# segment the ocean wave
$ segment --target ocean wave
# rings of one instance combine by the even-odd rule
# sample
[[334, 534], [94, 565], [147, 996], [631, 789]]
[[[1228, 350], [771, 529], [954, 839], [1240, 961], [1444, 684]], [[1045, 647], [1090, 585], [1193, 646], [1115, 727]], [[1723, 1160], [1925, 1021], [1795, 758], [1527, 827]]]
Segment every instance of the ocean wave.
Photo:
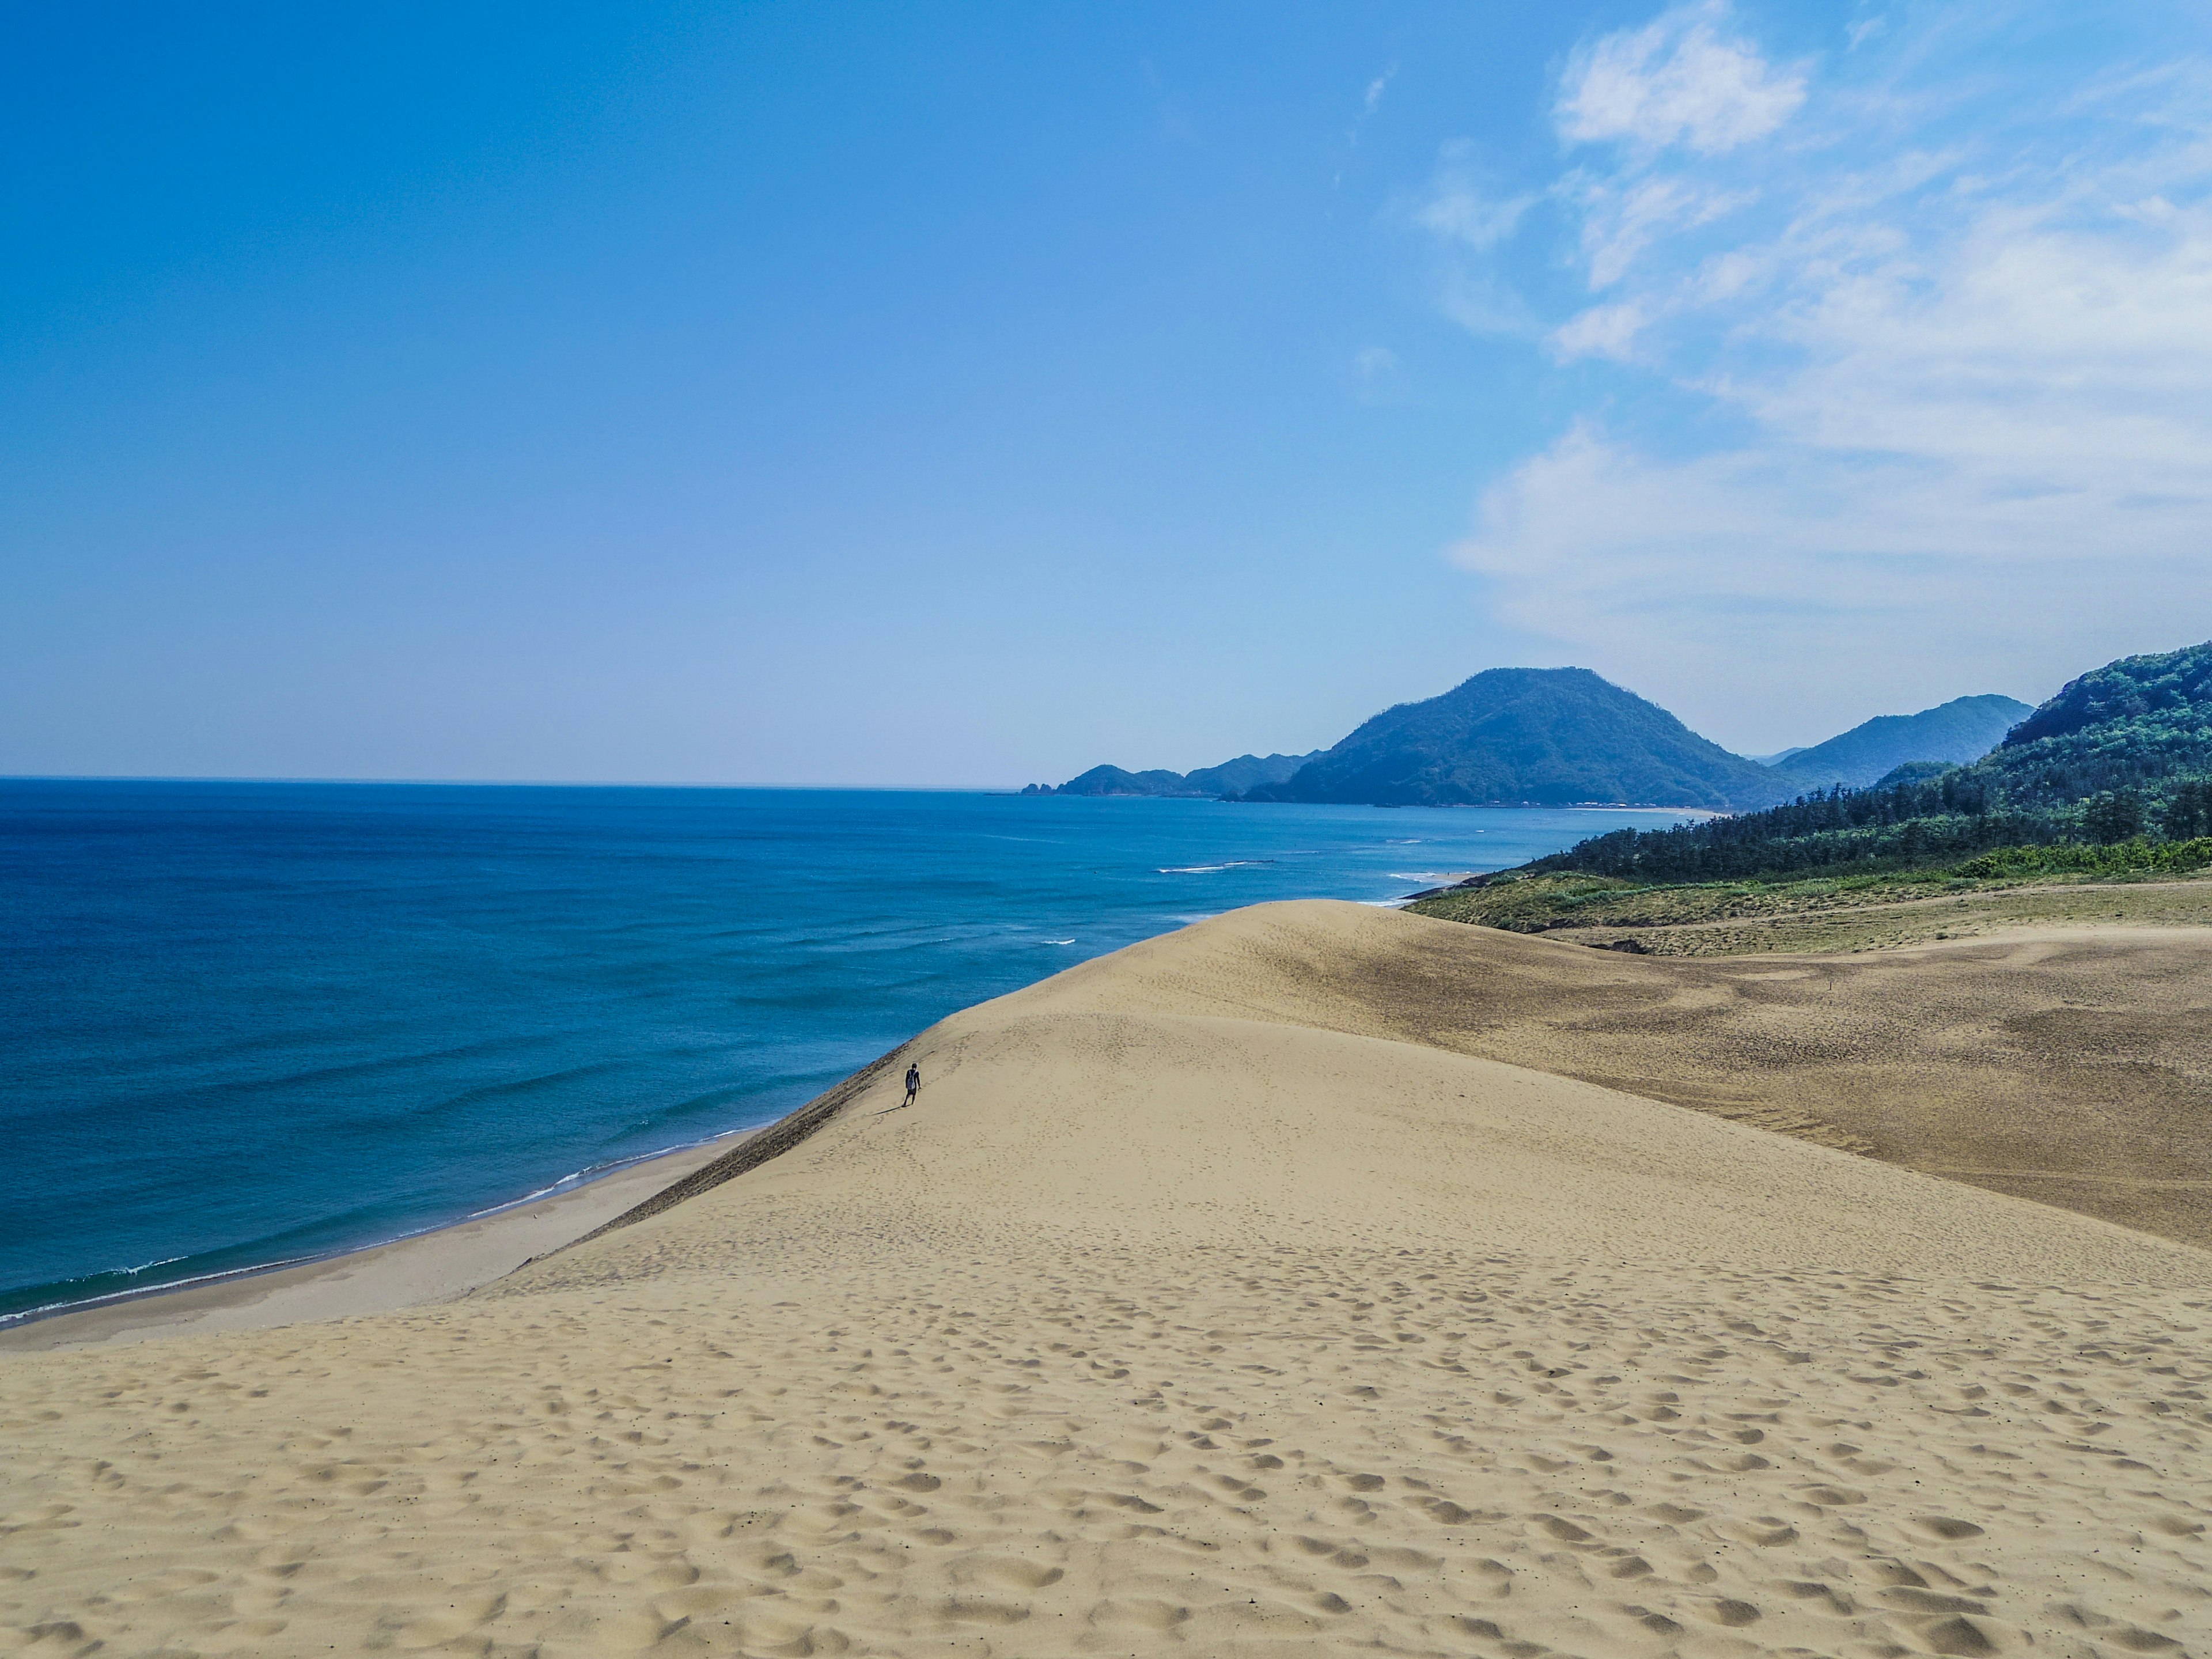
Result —
[[[161, 1282], [155, 1285], [128, 1287], [102, 1293], [63, 1297], [0, 1314], [0, 1329], [52, 1315], [147, 1297], [193, 1286], [247, 1277], [325, 1259], [323, 1255], [303, 1255], [264, 1263], [218, 1270]], [[33, 1295], [64, 1290], [72, 1285], [89, 1285], [145, 1271], [145, 1267], [113, 1269], [25, 1288], [25, 1292]]]
[[573, 1186], [582, 1184], [589, 1176], [599, 1171], [599, 1165], [592, 1168], [570, 1173], [547, 1185], [526, 1194], [520, 1198], [470, 1212], [465, 1219], [473, 1220], [497, 1213], [507, 1209], [521, 1206], [562, 1192]]
[[1213, 873], [1237, 868], [1258, 866], [1275, 863], [1273, 859], [1260, 860], [1234, 860], [1215, 864], [1186, 866], [1165, 866], [1158, 868], [1157, 873]]

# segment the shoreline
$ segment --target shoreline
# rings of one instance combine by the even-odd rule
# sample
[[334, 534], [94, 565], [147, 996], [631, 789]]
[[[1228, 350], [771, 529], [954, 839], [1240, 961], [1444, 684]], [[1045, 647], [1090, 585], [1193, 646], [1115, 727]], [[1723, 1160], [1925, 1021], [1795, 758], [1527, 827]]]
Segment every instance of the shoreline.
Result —
[[209, 1280], [155, 1287], [16, 1318], [0, 1328], [0, 1356], [117, 1345], [164, 1336], [262, 1329], [425, 1306], [456, 1298], [588, 1234], [772, 1126], [751, 1127], [625, 1164], [560, 1192], [513, 1201], [440, 1226], [335, 1255], [226, 1273]]

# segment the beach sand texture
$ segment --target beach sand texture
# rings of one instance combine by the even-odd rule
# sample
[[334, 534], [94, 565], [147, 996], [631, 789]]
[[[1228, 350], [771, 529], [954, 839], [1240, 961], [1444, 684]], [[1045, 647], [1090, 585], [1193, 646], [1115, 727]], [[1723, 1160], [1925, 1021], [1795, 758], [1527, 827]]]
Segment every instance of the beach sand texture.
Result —
[[[1443, 1006], [1487, 975], [1639, 969], [1650, 964], [1352, 906], [1304, 902], [1235, 913], [953, 1017], [908, 1044], [927, 1079], [919, 1107], [896, 1111], [903, 1055], [807, 1141], [741, 1177], [434, 1309], [0, 1361], [0, 1651], [296, 1653], [1434, 1654], [2171, 1654], [2212, 1650], [2212, 1255], [2193, 1246], [1546, 1072], [1408, 1038], [1393, 974]], [[1534, 1046], [1540, 1021], [1461, 1024]]]

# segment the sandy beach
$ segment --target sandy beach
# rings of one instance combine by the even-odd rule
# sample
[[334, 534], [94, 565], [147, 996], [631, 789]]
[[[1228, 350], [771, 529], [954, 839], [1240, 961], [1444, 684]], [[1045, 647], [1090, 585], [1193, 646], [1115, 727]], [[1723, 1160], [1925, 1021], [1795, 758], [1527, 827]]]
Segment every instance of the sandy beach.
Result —
[[[781, 1156], [663, 1208], [423, 1305], [259, 1301], [295, 1323], [158, 1331], [161, 1340], [0, 1358], [0, 1650], [45, 1653], [906, 1654], [2204, 1654], [2212, 1644], [2212, 1254], [2200, 1248], [2199, 1041], [2179, 1018], [2200, 1000], [2207, 940], [2185, 930], [2080, 929], [1857, 957], [1658, 963], [1347, 904], [1304, 902], [1232, 913], [954, 1015], [841, 1094]], [[926, 1078], [919, 1105], [896, 1109], [908, 1057]]]
[[640, 1162], [573, 1189], [393, 1242], [301, 1265], [114, 1301], [0, 1329], [0, 1353], [33, 1352], [141, 1340], [149, 1337], [270, 1328], [443, 1302], [514, 1271], [537, 1255], [560, 1249], [731, 1151], [757, 1132], [748, 1130]]

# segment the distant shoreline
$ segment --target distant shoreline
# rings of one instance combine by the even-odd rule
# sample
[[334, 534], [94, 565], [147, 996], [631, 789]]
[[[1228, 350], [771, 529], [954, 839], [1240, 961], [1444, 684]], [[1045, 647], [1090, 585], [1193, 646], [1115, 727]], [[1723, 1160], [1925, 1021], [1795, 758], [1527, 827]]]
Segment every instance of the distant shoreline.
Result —
[[1736, 809], [1656, 804], [1575, 802], [1556, 804], [1528, 801], [1431, 802], [1282, 801], [1206, 795], [1127, 791], [1091, 793], [1032, 786], [1011, 793], [1023, 799], [1060, 799], [1096, 801], [1181, 801], [1199, 804], [1268, 806], [1337, 806], [1382, 811], [1419, 810], [1440, 811], [1474, 810], [1615, 812], [1670, 812], [1708, 817], [1730, 815]]

